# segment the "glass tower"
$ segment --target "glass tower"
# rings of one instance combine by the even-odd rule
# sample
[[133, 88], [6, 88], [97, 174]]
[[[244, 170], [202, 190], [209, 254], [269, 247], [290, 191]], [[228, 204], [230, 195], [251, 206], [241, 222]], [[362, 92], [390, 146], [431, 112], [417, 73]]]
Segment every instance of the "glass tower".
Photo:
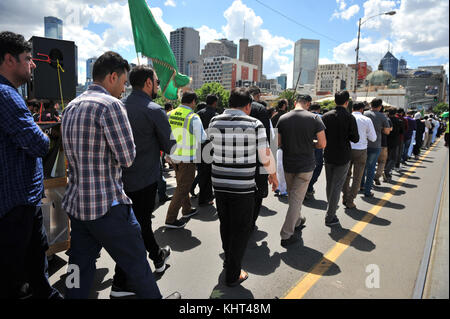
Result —
[[[316, 71], [317, 71], [319, 60], [320, 40], [300, 39], [295, 43], [294, 58], [293, 83], [292, 87], [295, 88], [297, 81], [300, 84], [314, 84], [315, 82]], [[298, 80], [300, 70], [301, 70], [300, 79]]]

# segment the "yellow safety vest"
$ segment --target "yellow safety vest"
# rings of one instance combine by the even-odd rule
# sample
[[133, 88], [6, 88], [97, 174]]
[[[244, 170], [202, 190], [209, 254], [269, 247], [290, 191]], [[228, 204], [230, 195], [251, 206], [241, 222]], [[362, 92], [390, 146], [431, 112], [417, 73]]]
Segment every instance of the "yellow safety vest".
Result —
[[193, 133], [192, 119], [198, 115], [192, 111], [183, 107], [179, 107], [169, 113], [169, 122], [171, 126], [172, 132], [177, 143], [176, 149], [173, 155], [188, 157], [192, 159], [195, 157], [196, 151], [196, 145], [197, 145], [195, 136]]

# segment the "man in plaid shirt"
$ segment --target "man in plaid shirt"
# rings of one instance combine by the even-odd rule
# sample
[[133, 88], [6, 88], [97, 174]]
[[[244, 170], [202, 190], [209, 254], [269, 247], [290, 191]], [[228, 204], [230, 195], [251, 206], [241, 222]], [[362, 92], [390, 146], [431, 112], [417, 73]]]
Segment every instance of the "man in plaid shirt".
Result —
[[1, 254], [0, 263], [0, 299], [9, 298], [24, 298], [29, 295], [23, 283], [28, 282], [31, 287], [34, 298], [62, 298], [58, 291], [50, 286], [48, 279], [48, 263], [45, 253], [48, 248], [47, 236], [43, 224], [43, 216], [41, 208], [41, 200], [44, 194], [42, 157], [49, 151], [49, 139], [35, 123], [23, 99], [18, 93], [17, 88], [31, 79], [31, 71], [36, 68], [31, 55], [31, 44], [25, 41], [22, 35], [6, 31], [0, 33], [0, 107], [3, 116], [0, 122], [0, 250]]
[[71, 222], [71, 247], [69, 253], [69, 264], [78, 266], [80, 271], [80, 287], [67, 287], [67, 298], [88, 298], [96, 267], [95, 263], [99, 252], [103, 246], [110, 255], [126, 274], [130, 287], [139, 298], [162, 298], [155, 281], [146, 257], [146, 252], [139, 225], [131, 208], [131, 201], [124, 193], [122, 179], [122, 167], [131, 167], [136, 154], [131, 127], [124, 107], [119, 98], [123, 92], [129, 69], [128, 62], [115, 52], [107, 52], [98, 58], [93, 67], [93, 76], [94, 84], [89, 87], [87, 91], [71, 102], [63, 112], [62, 127], [63, 145], [68, 162], [68, 184], [62, 205], [69, 215]]

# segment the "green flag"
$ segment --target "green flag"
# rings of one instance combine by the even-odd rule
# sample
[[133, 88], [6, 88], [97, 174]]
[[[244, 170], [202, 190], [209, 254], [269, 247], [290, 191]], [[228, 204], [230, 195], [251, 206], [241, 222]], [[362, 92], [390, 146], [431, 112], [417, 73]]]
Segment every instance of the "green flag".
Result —
[[155, 20], [150, 9], [144, 0], [128, 0], [136, 52], [146, 56], [152, 60], [153, 66], [158, 76], [163, 96], [170, 100], [176, 100], [178, 97], [178, 89], [189, 84], [190, 80], [188, 76], [178, 73], [176, 60], [167, 39]]

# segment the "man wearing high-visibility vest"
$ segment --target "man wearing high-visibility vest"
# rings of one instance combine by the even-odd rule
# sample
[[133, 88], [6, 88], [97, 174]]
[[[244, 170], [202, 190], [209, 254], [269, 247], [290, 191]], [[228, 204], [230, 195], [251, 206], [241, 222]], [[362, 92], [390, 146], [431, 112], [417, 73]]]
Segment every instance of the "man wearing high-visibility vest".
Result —
[[[192, 207], [190, 202], [189, 193], [192, 183], [195, 177], [195, 165], [196, 161], [200, 160], [201, 152], [200, 146], [202, 142], [206, 141], [206, 135], [200, 117], [193, 111], [198, 101], [197, 95], [191, 91], [187, 91], [183, 93], [180, 106], [172, 111], [168, 114], [173, 136], [177, 140], [176, 149], [171, 154], [168, 160], [172, 162], [174, 167], [176, 178], [177, 186], [167, 212], [165, 226], [168, 228], [183, 228], [186, 224], [188, 218], [198, 213], [197, 210]], [[182, 208], [182, 218], [177, 219], [180, 208]]]

